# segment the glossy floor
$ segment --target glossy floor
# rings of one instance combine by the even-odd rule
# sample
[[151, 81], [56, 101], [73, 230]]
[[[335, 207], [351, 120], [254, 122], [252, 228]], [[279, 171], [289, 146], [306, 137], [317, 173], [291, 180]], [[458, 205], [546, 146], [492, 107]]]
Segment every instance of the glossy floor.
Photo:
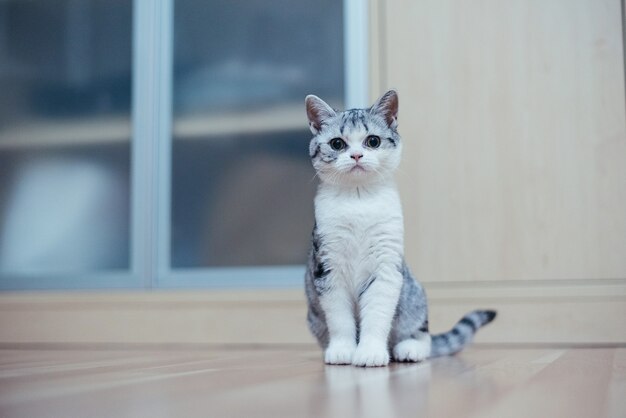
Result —
[[310, 347], [170, 349], [60, 349], [0, 349], [0, 417], [260, 417], [383, 417], [406, 416], [455, 417], [483, 416], [496, 417], [626, 417], [626, 348], [502, 348], [474, 346], [457, 356], [430, 360], [420, 364], [395, 364], [382, 368], [357, 368], [350, 366], [323, 366], [318, 348]]

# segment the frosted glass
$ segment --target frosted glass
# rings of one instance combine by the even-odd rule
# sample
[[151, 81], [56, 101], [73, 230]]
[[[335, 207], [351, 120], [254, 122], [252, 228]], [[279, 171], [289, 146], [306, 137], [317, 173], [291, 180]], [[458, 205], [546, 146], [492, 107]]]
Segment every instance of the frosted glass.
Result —
[[174, 127], [171, 217], [171, 255], [173, 268], [192, 267], [299, 264], [305, 261], [313, 219], [314, 173], [308, 157], [309, 134], [304, 107], [304, 96], [310, 93], [318, 94], [337, 106], [341, 106], [344, 88], [343, 71], [343, 26], [342, 1], [218, 1], [178, 0], [175, 4], [174, 31]]
[[5, 0], [0, 2], [0, 142], [0, 273], [41, 273], [125, 269], [129, 267], [129, 234], [130, 132], [132, 1], [108, 0]]

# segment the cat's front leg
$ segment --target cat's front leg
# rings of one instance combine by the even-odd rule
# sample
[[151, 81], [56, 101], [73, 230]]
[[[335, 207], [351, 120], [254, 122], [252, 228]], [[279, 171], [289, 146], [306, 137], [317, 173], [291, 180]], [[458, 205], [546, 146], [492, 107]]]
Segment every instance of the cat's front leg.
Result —
[[329, 338], [329, 343], [325, 351], [325, 364], [352, 364], [354, 353], [356, 349], [356, 324], [354, 314], [354, 304], [347, 289], [342, 286], [338, 286], [328, 289], [325, 293], [320, 296], [320, 303], [324, 311], [327, 323]]
[[402, 276], [398, 269], [391, 267], [380, 269], [368, 284], [366, 289], [359, 295], [360, 327], [360, 334], [359, 343], [351, 363], [357, 366], [383, 366], [389, 364], [388, 339], [394, 315], [402, 286]]

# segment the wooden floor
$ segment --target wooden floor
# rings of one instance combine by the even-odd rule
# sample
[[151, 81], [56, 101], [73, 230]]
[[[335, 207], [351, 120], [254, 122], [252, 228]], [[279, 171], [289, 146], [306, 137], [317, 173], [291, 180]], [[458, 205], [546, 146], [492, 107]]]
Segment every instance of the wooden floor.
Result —
[[393, 364], [389, 367], [368, 369], [349, 366], [323, 366], [318, 348], [309, 347], [210, 349], [123, 350], [119, 349], [6, 349], [0, 350], [0, 417], [263, 417], [383, 417], [406, 416], [451, 417], [626, 417], [626, 348], [502, 348], [474, 346], [456, 357], [433, 359], [420, 364]]

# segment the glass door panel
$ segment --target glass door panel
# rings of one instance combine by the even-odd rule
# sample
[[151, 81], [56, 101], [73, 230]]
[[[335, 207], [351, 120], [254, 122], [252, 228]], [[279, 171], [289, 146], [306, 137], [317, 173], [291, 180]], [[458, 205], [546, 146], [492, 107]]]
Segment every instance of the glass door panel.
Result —
[[9, 275], [124, 270], [129, 268], [130, 178], [132, 0], [5, 0], [0, 2], [0, 142], [0, 274]]
[[320, 95], [336, 106], [343, 106], [344, 76], [343, 2], [331, 1], [281, 0], [236, 2], [225, 0], [179, 0], [175, 2], [174, 23], [173, 134], [171, 193], [171, 232], [170, 253], [172, 269], [187, 268], [304, 264], [313, 220], [314, 173], [308, 157], [309, 133], [304, 108], [304, 97], [310, 93]]

